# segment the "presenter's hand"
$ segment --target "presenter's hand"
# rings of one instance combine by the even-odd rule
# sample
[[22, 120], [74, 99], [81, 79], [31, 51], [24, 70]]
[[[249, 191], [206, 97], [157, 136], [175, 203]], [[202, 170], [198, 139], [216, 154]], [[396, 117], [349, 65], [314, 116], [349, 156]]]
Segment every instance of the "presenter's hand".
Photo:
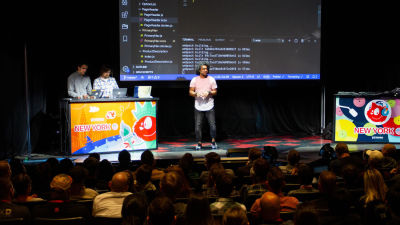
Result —
[[87, 95], [83, 95], [83, 99], [88, 99], [90, 97]]

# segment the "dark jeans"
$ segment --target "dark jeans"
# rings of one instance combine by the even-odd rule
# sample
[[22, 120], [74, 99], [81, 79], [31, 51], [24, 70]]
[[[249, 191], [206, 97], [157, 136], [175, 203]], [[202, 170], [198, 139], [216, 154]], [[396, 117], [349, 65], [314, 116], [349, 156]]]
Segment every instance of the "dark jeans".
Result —
[[216, 135], [216, 130], [215, 113], [214, 108], [208, 111], [197, 111], [199, 110], [195, 109], [195, 128], [196, 140], [197, 142], [201, 142], [202, 138], [202, 124], [204, 116], [207, 118], [210, 128], [210, 136], [215, 139]]

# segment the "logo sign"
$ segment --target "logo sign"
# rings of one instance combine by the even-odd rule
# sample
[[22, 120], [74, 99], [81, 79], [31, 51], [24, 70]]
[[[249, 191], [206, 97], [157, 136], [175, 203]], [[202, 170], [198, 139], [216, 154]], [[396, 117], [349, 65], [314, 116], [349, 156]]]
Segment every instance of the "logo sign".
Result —
[[373, 100], [368, 103], [365, 108], [364, 114], [367, 121], [375, 125], [381, 125], [386, 123], [390, 119], [392, 111], [390, 106], [386, 101], [377, 99], [379, 100]]

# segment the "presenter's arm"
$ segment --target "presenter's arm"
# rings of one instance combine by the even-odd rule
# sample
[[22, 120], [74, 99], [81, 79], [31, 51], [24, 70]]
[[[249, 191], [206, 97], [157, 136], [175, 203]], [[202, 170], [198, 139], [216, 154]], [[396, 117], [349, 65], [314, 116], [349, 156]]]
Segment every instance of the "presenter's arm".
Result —
[[74, 82], [72, 78], [68, 78], [67, 83], [68, 95], [71, 97], [76, 98], [80, 97], [77, 92], [74, 91], [74, 86], [73, 82]]
[[217, 89], [212, 89], [209, 93], [210, 96], [213, 96], [217, 95]]
[[195, 91], [195, 87], [190, 87], [189, 91], [189, 95], [193, 97], [197, 97], [197, 93]]

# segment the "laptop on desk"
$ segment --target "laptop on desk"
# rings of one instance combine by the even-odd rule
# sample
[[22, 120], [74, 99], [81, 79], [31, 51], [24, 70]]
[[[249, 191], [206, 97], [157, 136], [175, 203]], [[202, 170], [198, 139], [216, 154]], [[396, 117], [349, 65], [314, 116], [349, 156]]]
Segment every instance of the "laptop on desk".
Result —
[[96, 90], [94, 88], [90, 94], [90, 96], [94, 96], [97, 100], [97, 98], [102, 98], [103, 92], [100, 90]]
[[126, 98], [127, 96], [127, 88], [120, 88], [116, 89], [113, 89], [113, 98]]

